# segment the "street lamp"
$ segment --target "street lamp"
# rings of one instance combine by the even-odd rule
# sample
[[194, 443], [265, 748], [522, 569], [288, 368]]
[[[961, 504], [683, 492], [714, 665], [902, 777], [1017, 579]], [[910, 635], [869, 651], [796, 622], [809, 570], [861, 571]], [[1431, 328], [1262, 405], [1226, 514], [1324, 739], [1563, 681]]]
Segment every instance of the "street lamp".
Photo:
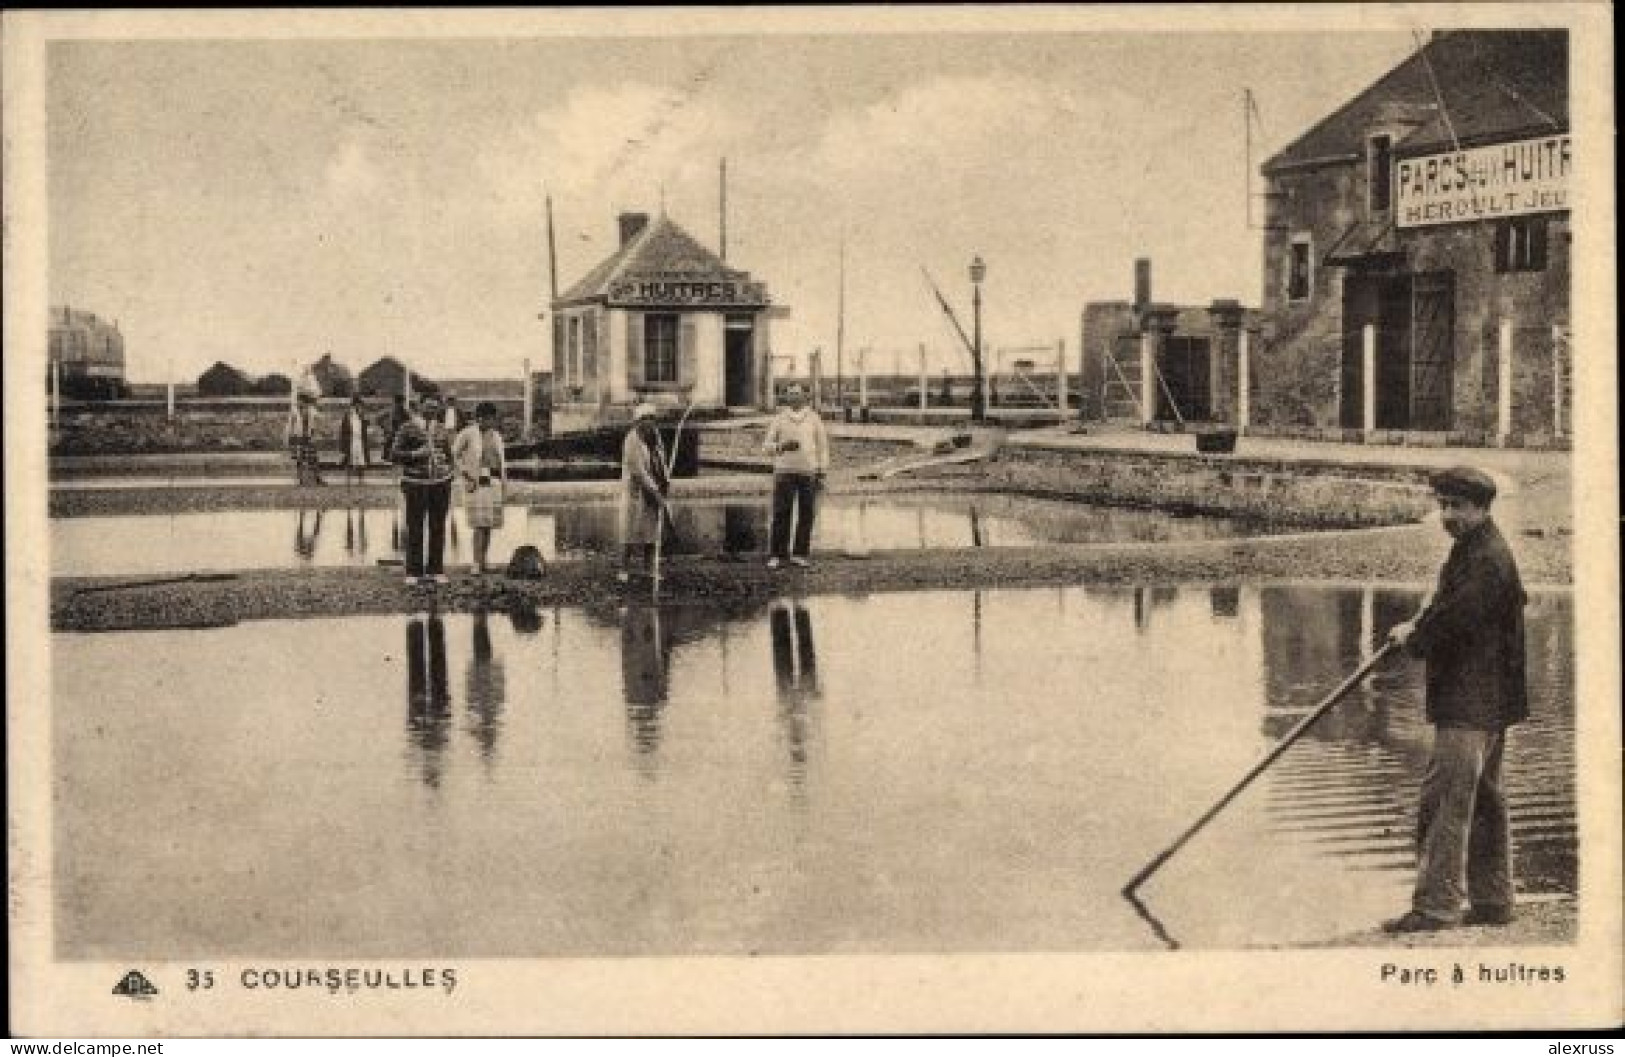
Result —
[[986, 265], [978, 254], [973, 259], [969, 267], [969, 276], [973, 284], [973, 338], [972, 349], [974, 377], [971, 398], [971, 416], [974, 423], [982, 423], [985, 417], [985, 399], [984, 394], [981, 326], [981, 285], [986, 273]]

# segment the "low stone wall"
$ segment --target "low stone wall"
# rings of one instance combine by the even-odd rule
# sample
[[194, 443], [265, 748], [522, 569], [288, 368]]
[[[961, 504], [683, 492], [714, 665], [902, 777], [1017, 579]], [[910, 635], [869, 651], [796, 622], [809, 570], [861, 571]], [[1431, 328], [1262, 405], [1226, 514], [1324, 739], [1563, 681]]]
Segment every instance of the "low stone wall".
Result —
[[[772, 459], [761, 449], [766, 427], [748, 426], [703, 431], [701, 446], [701, 461], [736, 465], [759, 464], [764, 468], [770, 466]], [[832, 469], [842, 469], [860, 466], [905, 453], [920, 450], [908, 441], [830, 436]]]
[[[286, 401], [237, 403], [223, 400], [203, 402], [198, 406], [179, 405], [175, 419], [168, 419], [163, 403], [90, 406], [64, 410], [50, 445], [51, 455], [121, 455], [284, 451], [288, 408]], [[317, 425], [318, 446], [329, 455], [338, 453], [340, 422], [346, 402], [324, 399]], [[517, 440], [523, 401], [497, 401], [505, 435]], [[373, 401], [368, 410], [376, 426], [389, 409], [383, 401]], [[372, 441], [375, 446], [382, 444], [382, 433], [375, 428]]]
[[1341, 464], [1115, 452], [1061, 452], [1006, 447], [990, 462], [934, 470], [930, 479], [974, 478], [977, 487], [1043, 496], [1187, 512], [1243, 517], [1308, 527], [1362, 527], [1416, 522], [1434, 508], [1424, 471], [1399, 467], [1352, 467]]

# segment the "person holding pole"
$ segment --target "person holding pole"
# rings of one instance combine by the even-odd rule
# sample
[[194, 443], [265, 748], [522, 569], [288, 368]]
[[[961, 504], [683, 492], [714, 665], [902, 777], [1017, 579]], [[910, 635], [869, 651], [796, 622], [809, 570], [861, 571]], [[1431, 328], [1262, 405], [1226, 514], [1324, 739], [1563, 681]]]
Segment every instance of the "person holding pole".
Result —
[[617, 578], [622, 584], [630, 581], [635, 555], [641, 550], [645, 567], [654, 572], [656, 544], [665, 522], [673, 519], [673, 511], [666, 496], [669, 489], [669, 476], [664, 449], [656, 423], [656, 408], [645, 401], [637, 405], [633, 412], [632, 424], [623, 441], [620, 507], [620, 535], [622, 546], [622, 566]]
[[[801, 386], [793, 384], [787, 390], [785, 396], [788, 407], [780, 411], [769, 426], [764, 441], [764, 449], [772, 454], [774, 478], [769, 568], [777, 569], [786, 558], [797, 567], [808, 567], [811, 536], [816, 515], [817, 496], [823, 485], [830, 459], [827, 435], [821, 417], [806, 407], [806, 395]], [[791, 546], [790, 524], [793, 515], [796, 523], [793, 550]]]
[[1502, 773], [1507, 728], [1529, 717], [1523, 610], [1526, 598], [1514, 557], [1489, 512], [1497, 488], [1489, 475], [1470, 467], [1456, 467], [1436, 473], [1430, 481], [1441, 510], [1441, 524], [1455, 541], [1440, 572], [1434, 594], [1415, 618], [1390, 630], [1389, 641], [1426, 662], [1425, 708], [1435, 731], [1431, 757], [1421, 786], [1417, 828], [1418, 865], [1411, 910], [1383, 926], [1390, 933], [1430, 932], [1458, 925], [1507, 925], [1514, 919], [1509, 811]]

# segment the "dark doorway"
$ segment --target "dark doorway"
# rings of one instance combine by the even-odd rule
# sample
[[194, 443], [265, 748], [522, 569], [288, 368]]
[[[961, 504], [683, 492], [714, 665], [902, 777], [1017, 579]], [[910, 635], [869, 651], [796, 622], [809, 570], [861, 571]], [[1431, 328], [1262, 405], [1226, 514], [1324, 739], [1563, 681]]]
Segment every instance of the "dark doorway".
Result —
[[1345, 281], [1341, 379], [1340, 421], [1343, 428], [1364, 428], [1363, 330], [1368, 323], [1376, 329], [1375, 427], [1379, 429], [1443, 431], [1451, 427], [1453, 356], [1453, 276], [1448, 273], [1427, 273], [1418, 275], [1376, 276], [1352, 275]]
[[1161, 341], [1158, 357], [1158, 367], [1164, 383], [1158, 387], [1157, 416], [1158, 420], [1206, 421], [1212, 418], [1210, 344], [1209, 338], [1170, 336]]
[[1412, 322], [1413, 347], [1411, 393], [1412, 397], [1412, 429], [1444, 432], [1452, 427], [1454, 361], [1453, 356], [1454, 315], [1453, 310], [1453, 275], [1449, 273], [1429, 273], [1416, 276], [1413, 289]]
[[747, 316], [728, 316], [725, 322], [725, 371], [724, 396], [726, 404], [731, 407], [750, 407], [756, 404], [754, 329], [754, 318]]

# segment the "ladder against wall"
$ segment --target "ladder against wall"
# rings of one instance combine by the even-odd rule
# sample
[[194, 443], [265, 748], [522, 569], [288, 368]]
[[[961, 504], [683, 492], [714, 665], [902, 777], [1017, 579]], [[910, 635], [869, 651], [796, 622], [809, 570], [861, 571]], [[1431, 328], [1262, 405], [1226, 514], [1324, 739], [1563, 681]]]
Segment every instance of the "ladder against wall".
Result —
[[1103, 417], [1108, 420], [1138, 423], [1141, 419], [1142, 399], [1142, 382], [1140, 356], [1140, 339], [1138, 335], [1123, 334], [1109, 340], [1102, 352], [1105, 362], [1102, 398]]

